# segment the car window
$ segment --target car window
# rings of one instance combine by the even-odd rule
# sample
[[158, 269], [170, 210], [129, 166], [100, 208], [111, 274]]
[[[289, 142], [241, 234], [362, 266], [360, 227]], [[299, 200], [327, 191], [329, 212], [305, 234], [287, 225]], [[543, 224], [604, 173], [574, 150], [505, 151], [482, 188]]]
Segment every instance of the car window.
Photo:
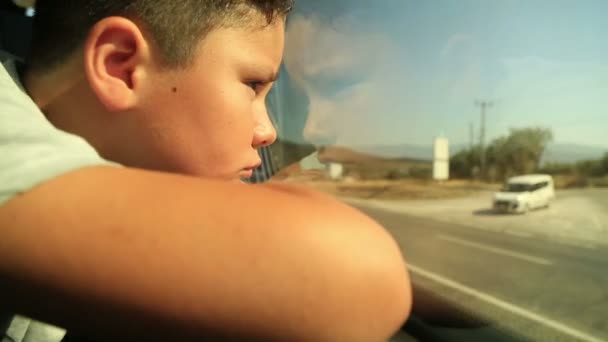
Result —
[[524, 183], [508, 183], [505, 187], [505, 191], [508, 192], [524, 192], [536, 190], [534, 185], [532, 185]]
[[[275, 170], [272, 181], [300, 183], [324, 191], [360, 208], [387, 228], [401, 246], [414, 283], [414, 311], [403, 332], [422, 340], [527, 340], [599, 341], [608, 339], [608, 307], [604, 289], [608, 286], [606, 247], [608, 243], [608, 143], [605, 138], [608, 76], [608, 46], [604, 42], [608, 27], [605, 17], [607, 1], [524, 0], [448, 0], [408, 1], [311, 0], [298, 2], [288, 24], [284, 68], [268, 102], [279, 133], [279, 142], [270, 147]], [[507, 183], [511, 177], [548, 174], [553, 180]], [[555, 184], [555, 196], [525, 196], [526, 191]]]

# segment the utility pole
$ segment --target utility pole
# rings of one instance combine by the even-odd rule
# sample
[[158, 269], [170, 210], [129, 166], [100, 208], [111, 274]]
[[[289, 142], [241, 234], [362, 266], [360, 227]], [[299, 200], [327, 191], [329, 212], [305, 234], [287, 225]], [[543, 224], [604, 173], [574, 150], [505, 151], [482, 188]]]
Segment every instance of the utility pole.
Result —
[[474, 123], [472, 122], [470, 122], [469, 129], [469, 148], [472, 152], [475, 143], [474, 138]]
[[493, 101], [476, 101], [476, 105], [479, 106], [481, 111], [479, 139], [480, 143], [480, 174], [482, 178], [485, 178], [486, 168], [486, 161], [485, 144], [486, 122], [486, 115], [487, 109], [493, 106]]

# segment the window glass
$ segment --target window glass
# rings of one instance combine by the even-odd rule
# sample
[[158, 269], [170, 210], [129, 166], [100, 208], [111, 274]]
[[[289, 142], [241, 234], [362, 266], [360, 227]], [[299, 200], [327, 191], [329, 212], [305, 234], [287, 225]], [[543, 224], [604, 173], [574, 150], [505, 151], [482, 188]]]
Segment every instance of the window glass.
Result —
[[[279, 142], [271, 147], [275, 181], [302, 183], [332, 194], [360, 208], [384, 225], [400, 244], [415, 286], [414, 315], [405, 328], [422, 340], [512, 340], [516, 339], [601, 341], [608, 339], [608, 253], [608, 140], [604, 137], [608, 122], [608, 44], [604, 43], [608, 28], [608, 1], [524, 0], [376, 0], [299, 0], [288, 22], [285, 57], [282, 74], [268, 100], [279, 134]], [[554, 184], [555, 191], [528, 193], [535, 183], [543, 185]], [[508, 182], [515, 176], [530, 176], [532, 180]], [[538, 175], [549, 175], [551, 179], [534, 180]]]

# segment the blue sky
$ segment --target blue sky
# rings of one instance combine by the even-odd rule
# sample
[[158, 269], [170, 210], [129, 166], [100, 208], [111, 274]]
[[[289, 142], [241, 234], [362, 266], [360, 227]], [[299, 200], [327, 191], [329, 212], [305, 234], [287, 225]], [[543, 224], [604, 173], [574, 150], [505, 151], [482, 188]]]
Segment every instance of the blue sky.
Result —
[[[435, 136], [442, 134], [457, 144], [469, 142], [469, 125], [474, 122], [476, 133], [479, 128], [479, 110], [475, 105], [476, 100], [489, 100], [495, 102], [488, 112], [487, 139], [508, 133], [510, 127], [544, 126], [553, 129], [556, 142], [599, 146], [608, 149], [608, 71], [608, 22], [603, 18], [608, 11], [608, 1], [560, 0], [376, 0], [300, 0], [291, 18], [288, 29], [285, 62], [289, 77], [308, 97], [309, 120], [316, 121], [319, 128], [313, 138], [325, 135], [343, 145], [378, 144], [430, 144]], [[291, 108], [287, 100], [282, 108]]]

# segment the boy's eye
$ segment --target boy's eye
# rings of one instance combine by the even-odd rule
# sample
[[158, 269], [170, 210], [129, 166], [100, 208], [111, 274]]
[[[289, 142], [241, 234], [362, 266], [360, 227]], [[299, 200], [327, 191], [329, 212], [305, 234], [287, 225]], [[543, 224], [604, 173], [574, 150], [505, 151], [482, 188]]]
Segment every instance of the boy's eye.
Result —
[[250, 81], [246, 83], [248, 87], [249, 87], [257, 93], [261, 90], [261, 88], [264, 84], [264, 82], [258, 81]]
[[257, 88], [260, 84], [260, 82], [254, 81], [249, 81], [251, 82], [247, 82], [247, 85], [254, 90], [258, 89]]

